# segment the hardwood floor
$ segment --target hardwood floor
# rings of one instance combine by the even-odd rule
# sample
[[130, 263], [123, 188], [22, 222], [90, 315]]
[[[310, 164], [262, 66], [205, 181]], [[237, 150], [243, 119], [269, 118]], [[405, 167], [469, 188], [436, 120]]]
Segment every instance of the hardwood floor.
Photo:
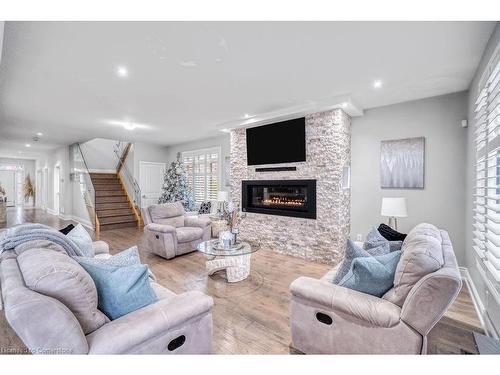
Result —
[[[221, 273], [209, 277], [205, 270], [205, 259], [201, 253], [195, 252], [168, 261], [151, 253], [142, 243], [142, 230], [135, 228], [120, 228], [101, 232], [100, 238], [110, 244], [111, 252], [115, 253], [131, 246], [138, 244], [142, 261], [150, 266], [160, 283], [176, 293], [192, 290], [199, 290], [213, 297], [214, 301], [213, 318], [214, 327], [213, 348], [215, 354], [288, 354], [291, 341], [289, 323], [289, 284], [296, 278], [300, 276], [321, 277], [330, 267], [326, 265], [315, 263], [265, 250], [260, 250], [252, 255], [252, 270], [249, 278], [239, 283], [227, 284]], [[477, 353], [473, 338], [472, 331], [483, 332], [472, 303], [467, 287], [464, 285], [459, 297], [429, 335], [429, 353], [444, 354]], [[56, 228], [60, 228], [70, 223], [36, 209], [8, 209], [7, 226], [25, 222], [40, 222]], [[0, 353], [24, 351], [25, 347], [8, 325], [2, 312], [0, 316]]]

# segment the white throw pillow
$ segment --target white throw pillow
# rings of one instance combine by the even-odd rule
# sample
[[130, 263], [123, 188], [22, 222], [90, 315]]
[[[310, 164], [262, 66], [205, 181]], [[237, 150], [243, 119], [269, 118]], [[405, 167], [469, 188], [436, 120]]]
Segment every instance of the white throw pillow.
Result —
[[79, 224], [73, 228], [67, 235], [67, 237], [74, 241], [83, 253], [86, 256], [90, 257], [94, 257], [94, 252], [92, 243], [93, 243], [92, 239], [88, 233], [82, 225]]

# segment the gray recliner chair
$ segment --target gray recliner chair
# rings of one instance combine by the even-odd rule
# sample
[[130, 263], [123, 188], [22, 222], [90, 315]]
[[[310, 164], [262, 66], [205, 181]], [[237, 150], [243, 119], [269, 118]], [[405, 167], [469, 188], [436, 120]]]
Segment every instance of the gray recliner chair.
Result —
[[[50, 244], [45, 247], [18, 246], [15, 250], [3, 252], [0, 256], [0, 278], [5, 316], [7, 321], [27, 347], [34, 354], [209, 354], [212, 350], [212, 298], [197, 291], [176, 294], [160, 285], [151, 279], [150, 283], [158, 298], [157, 302], [139, 309], [112, 321], [98, 309], [97, 291], [94, 282], [87, 272], [61, 248], [56, 245]], [[100, 242], [99, 255], [105, 257], [107, 244]]]
[[198, 217], [186, 214], [183, 206], [181, 202], [170, 203], [154, 205], [142, 209], [142, 213], [144, 222], [144, 231], [148, 246], [154, 253], [167, 259], [180, 255], [195, 251], [198, 244], [211, 238], [211, 222], [209, 218], [205, 217]]
[[409, 233], [402, 246], [402, 254], [396, 270], [393, 288], [380, 298], [336, 285], [330, 281], [335, 269], [326, 274], [323, 279], [300, 277], [291, 284], [290, 289], [292, 294], [291, 315], [292, 347], [301, 352], [311, 354], [424, 354], [427, 350], [427, 335], [444, 314], [459, 293], [462, 283], [455, 255], [447, 232], [428, 224], [420, 224]]

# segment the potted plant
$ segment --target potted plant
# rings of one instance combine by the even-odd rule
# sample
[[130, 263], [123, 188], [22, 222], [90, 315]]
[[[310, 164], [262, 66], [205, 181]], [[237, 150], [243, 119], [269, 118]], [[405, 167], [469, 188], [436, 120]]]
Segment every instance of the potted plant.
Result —
[[33, 185], [29, 174], [28, 174], [25, 179], [24, 186], [24, 194], [25, 202], [30, 204], [33, 205], [34, 201], [35, 189]]

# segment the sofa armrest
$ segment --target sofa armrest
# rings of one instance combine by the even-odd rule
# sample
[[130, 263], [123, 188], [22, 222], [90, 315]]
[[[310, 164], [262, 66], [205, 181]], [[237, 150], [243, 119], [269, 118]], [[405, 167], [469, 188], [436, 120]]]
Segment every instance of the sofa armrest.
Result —
[[292, 282], [290, 289], [293, 296], [325, 307], [327, 309], [352, 316], [376, 326], [383, 327], [391, 327], [399, 323], [400, 319], [401, 309], [397, 306], [386, 300], [327, 282], [307, 277], [301, 277]]
[[150, 231], [162, 233], [174, 233], [176, 232], [176, 228], [174, 226], [163, 224], [149, 223], [151, 224], [147, 224], [145, 228], [149, 230]]
[[89, 347], [89, 354], [114, 354], [131, 352], [136, 347], [161, 334], [180, 327], [206, 314], [211, 312], [213, 304], [212, 298], [198, 291], [184, 293], [168, 299], [160, 300], [153, 304], [130, 313], [104, 325], [87, 336]]
[[204, 217], [185, 216], [184, 225], [184, 226], [189, 227], [198, 227], [203, 229], [211, 224], [211, 220], [209, 218], [205, 217]]
[[108, 254], [109, 254], [109, 244], [104, 241], [96, 241], [92, 243], [92, 245], [94, 252], [95, 255]]

